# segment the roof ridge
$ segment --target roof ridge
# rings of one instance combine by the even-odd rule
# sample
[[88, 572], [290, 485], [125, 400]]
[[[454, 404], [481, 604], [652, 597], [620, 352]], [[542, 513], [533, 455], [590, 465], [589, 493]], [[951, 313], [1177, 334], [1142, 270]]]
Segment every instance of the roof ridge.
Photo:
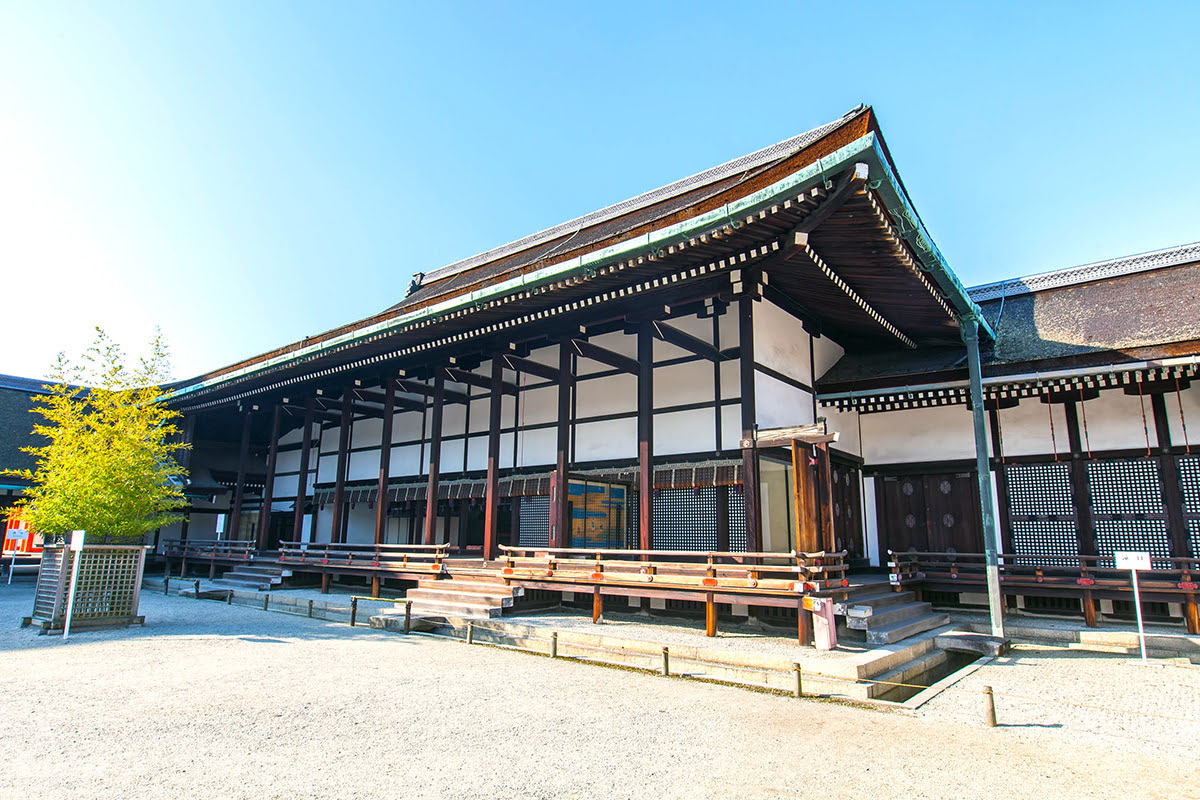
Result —
[[1026, 294], [1172, 266], [1193, 261], [1200, 261], [1200, 241], [1169, 247], [1022, 277], [1012, 278], [968, 288], [968, 295], [975, 302]]
[[479, 265], [525, 250], [553, 239], [623, 215], [676, 195], [687, 189], [725, 178], [738, 171], [745, 171], [792, 154], [867, 110], [869, 106], [861, 104], [835, 120], [818, 126], [792, 137], [701, 171], [687, 177], [553, 226], [489, 250], [436, 269], [424, 275], [421, 281], [424, 285], [447, 278]]

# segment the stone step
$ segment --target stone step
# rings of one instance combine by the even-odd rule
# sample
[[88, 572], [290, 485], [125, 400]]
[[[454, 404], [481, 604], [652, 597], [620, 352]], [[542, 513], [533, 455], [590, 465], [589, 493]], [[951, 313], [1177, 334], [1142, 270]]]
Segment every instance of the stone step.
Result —
[[[481, 603], [474, 603], [437, 600], [439, 601], [414, 601], [412, 605], [412, 613], [417, 615], [455, 617], [474, 619], [483, 619], [502, 616], [502, 608]], [[401, 608], [398, 613], [404, 613]]]
[[279, 575], [268, 574], [252, 572], [245, 572], [235, 569], [225, 572], [222, 576], [223, 578], [240, 580], [255, 581], [274, 585], [282, 583], [283, 577]]
[[271, 589], [274, 585], [269, 582], [253, 578], [240, 578], [235, 576], [233, 577], [225, 577], [219, 578], [211, 582], [214, 586], [221, 586], [231, 588], [246, 588], [253, 589], [257, 591], [263, 591]]
[[852, 616], [872, 616], [879, 613], [881, 609], [891, 606], [916, 602], [915, 592], [910, 591], [898, 592], [889, 590], [884, 592], [852, 598], [839, 604], [848, 609], [853, 608], [871, 608], [871, 613], [852, 614]]
[[240, 565], [235, 567], [230, 571], [242, 574], [269, 575], [279, 577], [284, 576], [284, 570], [277, 567], [255, 565], [250, 563], [249, 565]]
[[869, 629], [866, 633], [867, 642], [871, 644], [890, 644], [901, 641], [913, 635], [936, 628], [949, 623], [949, 615], [945, 613], [930, 613], [925, 615], [895, 623], [889, 626]]
[[405, 597], [414, 602], [441, 602], [445, 601], [498, 607], [513, 607], [514, 599], [511, 595], [497, 594], [487, 594], [480, 592], [465, 592], [450, 588], [419, 588], [407, 590]]
[[931, 604], [911, 602], [897, 605], [890, 605], [874, 611], [872, 615], [862, 618], [849, 617], [846, 625], [852, 629], [871, 630], [887, 627], [906, 620], [928, 615], [932, 610]]
[[455, 578], [447, 580], [418, 579], [418, 589], [432, 589], [436, 590], [451, 589], [458, 592], [500, 596], [519, 597], [524, 595], [524, 587], [506, 585], [502, 582], [463, 580]]

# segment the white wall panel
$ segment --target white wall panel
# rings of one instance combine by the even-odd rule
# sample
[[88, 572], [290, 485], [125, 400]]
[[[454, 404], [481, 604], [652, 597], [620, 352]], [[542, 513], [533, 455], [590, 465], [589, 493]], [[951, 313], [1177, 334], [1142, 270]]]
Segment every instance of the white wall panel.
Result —
[[393, 416], [392, 442], [412, 441], [419, 440], [422, 435], [422, 413], [418, 411], [406, 411]]
[[963, 406], [942, 407], [867, 414], [861, 415], [862, 445], [866, 464], [878, 464], [933, 461], [974, 458], [974, 439], [971, 413]]
[[740, 407], [735, 405], [721, 407], [721, 425], [722, 429], [720, 449], [725, 450], [740, 450], [741, 429], [741, 416]]
[[276, 477], [273, 483], [273, 497], [277, 499], [295, 498], [298, 480], [298, 476], [294, 475]]
[[[472, 400], [470, 408], [470, 433], [487, 432], [490, 420], [490, 413], [491, 399], [489, 397], [481, 400]], [[502, 420], [504, 419], [502, 412]]]
[[276, 468], [277, 472], [294, 472], [299, 470], [301, 452], [298, 450], [295, 451], [279, 452], [277, 456]]
[[423, 471], [420, 461], [420, 455], [421, 449], [420, 445], [406, 445], [393, 448], [389, 464], [389, 476], [394, 477], [411, 476], [416, 475]]
[[[1168, 393], [1165, 398], [1171, 433], [1171, 440], [1174, 445], [1185, 445], [1184, 426], [1187, 428], [1186, 443], [1192, 445], [1200, 443], [1200, 389], [1192, 388], [1181, 391], [1181, 395], [1177, 397], [1175, 393]], [[1180, 415], [1180, 405], [1182, 401], [1182, 421]]]
[[[445, 404], [443, 410], [443, 417], [442, 436], [447, 436], [462, 435], [465, 431], [466, 406], [463, 404]], [[430, 416], [432, 422], [432, 410]]]
[[502, 433], [500, 440], [500, 464], [501, 468], [511, 468], [514, 462], [514, 448], [515, 436], [511, 433]]
[[726, 313], [722, 314], [718, 317], [719, 325], [720, 345], [722, 349], [732, 347], [737, 345], [739, 340], [739, 324], [736, 305], [731, 305]]
[[826, 336], [822, 336], [813, 340], [814, 351], [813, 355], [816, 371], [818, 378], [823, 375], [844, 355], [844, 348]]
[[334, 454], [323, 456], [319, 459], [319, 470], [320, 474], [325, 481], [330, 481], [335, 480], [337, 463], [337, 456]]
[[467, 467], [469, 471], [480, 470], [486, 470], [487, 466], [488, 442], [488, 436], [473, 436], [467, 441], [468, 453], [468, 463]]
[[832, 407], [819, 408], [819, 415], [824, 416], [827, 421], [828, 431], [839, 433], [839, 439], [832, 447], [843, 452], [861, 456], [862, 452], [859, 436], [859, 426], [858, 413], [854, 411], [841, 412]]
[[352, 428], [351, 437], [351, 449], [357, 449], [365, 447], [377, 446], [381, 443], [383, 419], [375, 418], [363, 418], [355, 421]]
[[555, 385], [542, 388], [522, 391], [520, 397], [520, 406], [519, 419], [521, 425], [530, 425], [556, 421], [557, 417], [557, 401], [558, 389]]
[[302, 441], [302, 424], [301, 427], [287, 432], [280, 436], [279, 441], [279, 445], [298, 444]]
[[451, 441], [442, 441], [440, 471], [443, 474], [458, 473], [462, 472], [464, 453], [464, 440], [460, 439]]
[[714, 398], [713, 371], [711, 361], [694, 361], [676, 365], [656, 367], [654, 371], [654, 408], [660, 408], [704, 402], [712, 402]]
[[864, 522], [864, 528], [867, 556], [873, 566], [881, 566], [878, 511], [876, 502], [875, 479], [868, 477], [863, 477], [862, 484], [862, 513], [861, 518]]
[[721, 383], [721, 396], [723, 400], [739, 398], [741, 389], [740, 378], [740, 361], [736, 360], [722, 361], [720, 365]]
[[[1024, 398], [1015, 408], [999, 410], [1004, 453], [1008, 456], [1048, 454], [1052, 452], [1051, 415], [1053, 415], [1053, 430], [1058, 452], [1066, 452], [1069, 448], [1065, 412], [1060, 404], [1048, 406], [1036, 398]], [[958, 406], [967, 414], [964, 406]], [[864, 421], [872, 415], [864, 415]]]
[[616, 413], [635, 412], [637, 407], [637, 377], [626, 372], [608, 377], [579, 382], [576, 388], [576, 400], [577, 416], [584, 417]]
[[790, 427], [813, 422], [811, 395], [805, 391], [779, 381], [767, 375], [757, 372], [755, 376], [756, 410], [756, 418], [760, 428]]
[[707, 451], [715, 449], [714, 435], [715, 427], [714, 413], [712, 409], [701, 409], [689, 411], [654, 414], [654, 455], [664, 455]]
[[323, 429], [320, 439], [320, 451], [336, 451], [339, 443], [340, 427], [336, 426]]
[[347, 480], [352, 481], [370, 479], [377, 479], [379, 474], [379, 462], [380, 456], [378, 450], [366, 450], [368, 451], [354, 452], [350, 453], [347, 474]]
[[810, 368], [809, 336], [798, 319], [768, 301], [764, 301], [754, 304], [754, 361], [808, 385], [812, 384]]
[[[1080, 427], [1081, 445], [1092, 450], [1146, 448], [1147, 427], [1143, 426], [1142, 409], [1138, 396], [1125, 395], [1121, 389], [1100, 391], [1099, 397], [1077, 405]], [[1150, 442], [1154, 446], [1158, 445], [1151, 400], [1147, 395], [1144, 402]], [[1177, 419], [1179, 410], [1173, 393], [1167, 397], [1168, 418], [1173, 411]], [[1086, 415], [1087, 438], [1084, 440], [1083, 425], [1084, 415]]]
[[557, 449], [557, 437], [556, 430], [551, 428], [522, 432], [519, 443], [518, 466], [537, 466], [551, 464], [555, 461]]
[[581, 462], [628, 458], [637, 458], [637, 422], [635, 418], [580, 424], [576, 429], [576, 440], [575, 461]]

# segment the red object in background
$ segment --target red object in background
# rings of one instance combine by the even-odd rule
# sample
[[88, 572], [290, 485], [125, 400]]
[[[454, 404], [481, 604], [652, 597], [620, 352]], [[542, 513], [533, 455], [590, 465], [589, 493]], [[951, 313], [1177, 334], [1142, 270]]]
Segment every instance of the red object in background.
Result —
[[[24, 510], [20, 508], [10, 508], [7, 513], [6, 532], [5, 538], [2, 544], [3, 555], [7, 556], [12, 554], [14, 546], [18, 554], [41, 555], [43, 538], [41, 534], [33, 532], [24, 522]], [[9, 530], [28, 530], [29, 535], [22, 541], [8, 539], [7, 534]]]

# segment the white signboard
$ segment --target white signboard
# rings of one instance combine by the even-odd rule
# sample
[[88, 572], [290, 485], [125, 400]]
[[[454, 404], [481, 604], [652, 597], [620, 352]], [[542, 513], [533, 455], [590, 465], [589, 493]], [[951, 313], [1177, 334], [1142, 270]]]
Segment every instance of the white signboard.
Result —
[[85, 531], [72, 531], [69, 548], [72, 551], [82, 551], [84, 545]]
[[21, 529], [11, 529], [6, 532], [6, 540], [13, 541], [25, 541], [28, 536], [28, 531]]
[[1132, 552], [1114, 551], [1115, 566], [1117, 569], [1130, 570], [1151, 570], [1150, 555], [1148, 552]]

